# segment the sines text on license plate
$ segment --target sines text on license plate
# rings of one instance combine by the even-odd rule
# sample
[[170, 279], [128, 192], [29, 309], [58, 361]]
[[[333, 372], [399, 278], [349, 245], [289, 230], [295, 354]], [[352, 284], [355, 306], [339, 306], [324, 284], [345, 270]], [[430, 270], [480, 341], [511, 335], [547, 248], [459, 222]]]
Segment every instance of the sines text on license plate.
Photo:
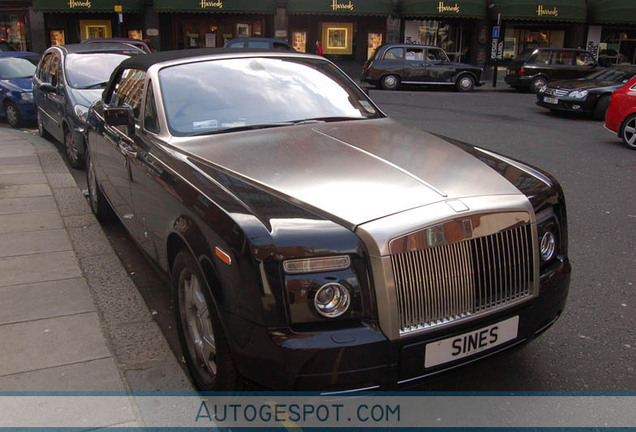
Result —
[[558, 104], [558, 99], [556, 98], [548, 97], [544, 97], [544, 102], [552, 104]]
[[456, 336], [427, 344], [425, 352], [425, 367], [428, 368], [467, 357], [500, 345], [516, 338], [518, 333], [519, 316], [515, 316], [495, 324]]

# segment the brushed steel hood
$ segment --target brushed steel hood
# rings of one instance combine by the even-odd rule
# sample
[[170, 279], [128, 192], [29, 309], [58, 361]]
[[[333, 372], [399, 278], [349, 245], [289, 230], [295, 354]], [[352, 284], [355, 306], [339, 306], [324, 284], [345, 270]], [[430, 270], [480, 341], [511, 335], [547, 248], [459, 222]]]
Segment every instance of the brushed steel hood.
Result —
[[171, 143], [185, 152], [218, 168], [238, 176], [286, 199], [333, 218], [351, 227], [387, 216], [437, 202], [467, 197], [521, 194], [514, 186], [482, 162], [446, 141], [424, 132], [408, 128], [390, 119], [378, 119], [316, 124], [222, 134], [194, 139], [173, 139]]

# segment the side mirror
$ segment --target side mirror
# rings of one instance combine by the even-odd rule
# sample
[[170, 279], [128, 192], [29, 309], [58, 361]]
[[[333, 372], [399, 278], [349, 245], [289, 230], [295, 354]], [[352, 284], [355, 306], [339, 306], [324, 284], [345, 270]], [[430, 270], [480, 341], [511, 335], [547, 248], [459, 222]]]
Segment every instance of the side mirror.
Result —
[[126, 133], [128, 137], [133, 137], [135, 133], [135, 127], [134, 114], [132, 108], [128, 106], [118, 106], [116, 107], [105, 107], [104, 114], [106, 124], [113, 127], [122, 126], [126, 126]]
[[57, 88], [51, 84], [47, 82], [43, 82], [39, 87], [39, 88], [42, 92], [49, 93], [55, 93], [57, 90]]

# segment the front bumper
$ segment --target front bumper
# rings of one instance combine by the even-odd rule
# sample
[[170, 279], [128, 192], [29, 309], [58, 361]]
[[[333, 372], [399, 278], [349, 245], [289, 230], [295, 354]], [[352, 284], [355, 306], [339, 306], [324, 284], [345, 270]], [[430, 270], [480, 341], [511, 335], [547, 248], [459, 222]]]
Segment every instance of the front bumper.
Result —
[[[594, 104], [588, 98], [584, 100], [578, 99], [563, 98], [541, 94], [540, 93], [537, 97], [536, 105], [553, 110], [583, 113], [591, 113], [594, 109]], [[545, 101], [546, 97], [556, 100], [558, 103], [550, 103]]]
[[[569, 261], [564, 260], [558, 267], [542, 278], [539, 285], [540, 294], [530, 300], [480, 319], [396, 340], [388, 340], [376, 325], [372, 324], [351, 328], [316, 331], [295, 331], [291, 329], [253, 329], [249, 345], [235, 352], [238, 367], [244, 376], [262, 386], [270, 389], [336, 391], [379, 389], [388, 390], [412, 384], [439, 373], [493, 354], [532, 339], [544, 331], [562, 314], [567, 298], [571, 271]], [[519, 317], [517, 337], [503, 344], [458, 360], [425, 369], [426, 344], [457, 336], [498, 323], [515, 316]]]

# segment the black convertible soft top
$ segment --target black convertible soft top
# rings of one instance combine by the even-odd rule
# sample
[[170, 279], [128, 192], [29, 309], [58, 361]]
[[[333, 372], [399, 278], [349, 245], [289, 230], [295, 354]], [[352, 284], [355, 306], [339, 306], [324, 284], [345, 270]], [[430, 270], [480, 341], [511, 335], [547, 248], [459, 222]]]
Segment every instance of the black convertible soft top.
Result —
[[244, 49], [230, 48], [201, 48], [197, 49], [163, 51], [150, 54], [131, 57], [123, 61], [117, 69], [130, 68], [145, 70], [155, 64], [180, 59], [187, 58], [210, 55], [217, 55], [240, 54], [242, 57], [251, 53], [275, 53], [279, 55], [288, 55], [289, 53], [271, 49], [252, 49], [248, 50]]

